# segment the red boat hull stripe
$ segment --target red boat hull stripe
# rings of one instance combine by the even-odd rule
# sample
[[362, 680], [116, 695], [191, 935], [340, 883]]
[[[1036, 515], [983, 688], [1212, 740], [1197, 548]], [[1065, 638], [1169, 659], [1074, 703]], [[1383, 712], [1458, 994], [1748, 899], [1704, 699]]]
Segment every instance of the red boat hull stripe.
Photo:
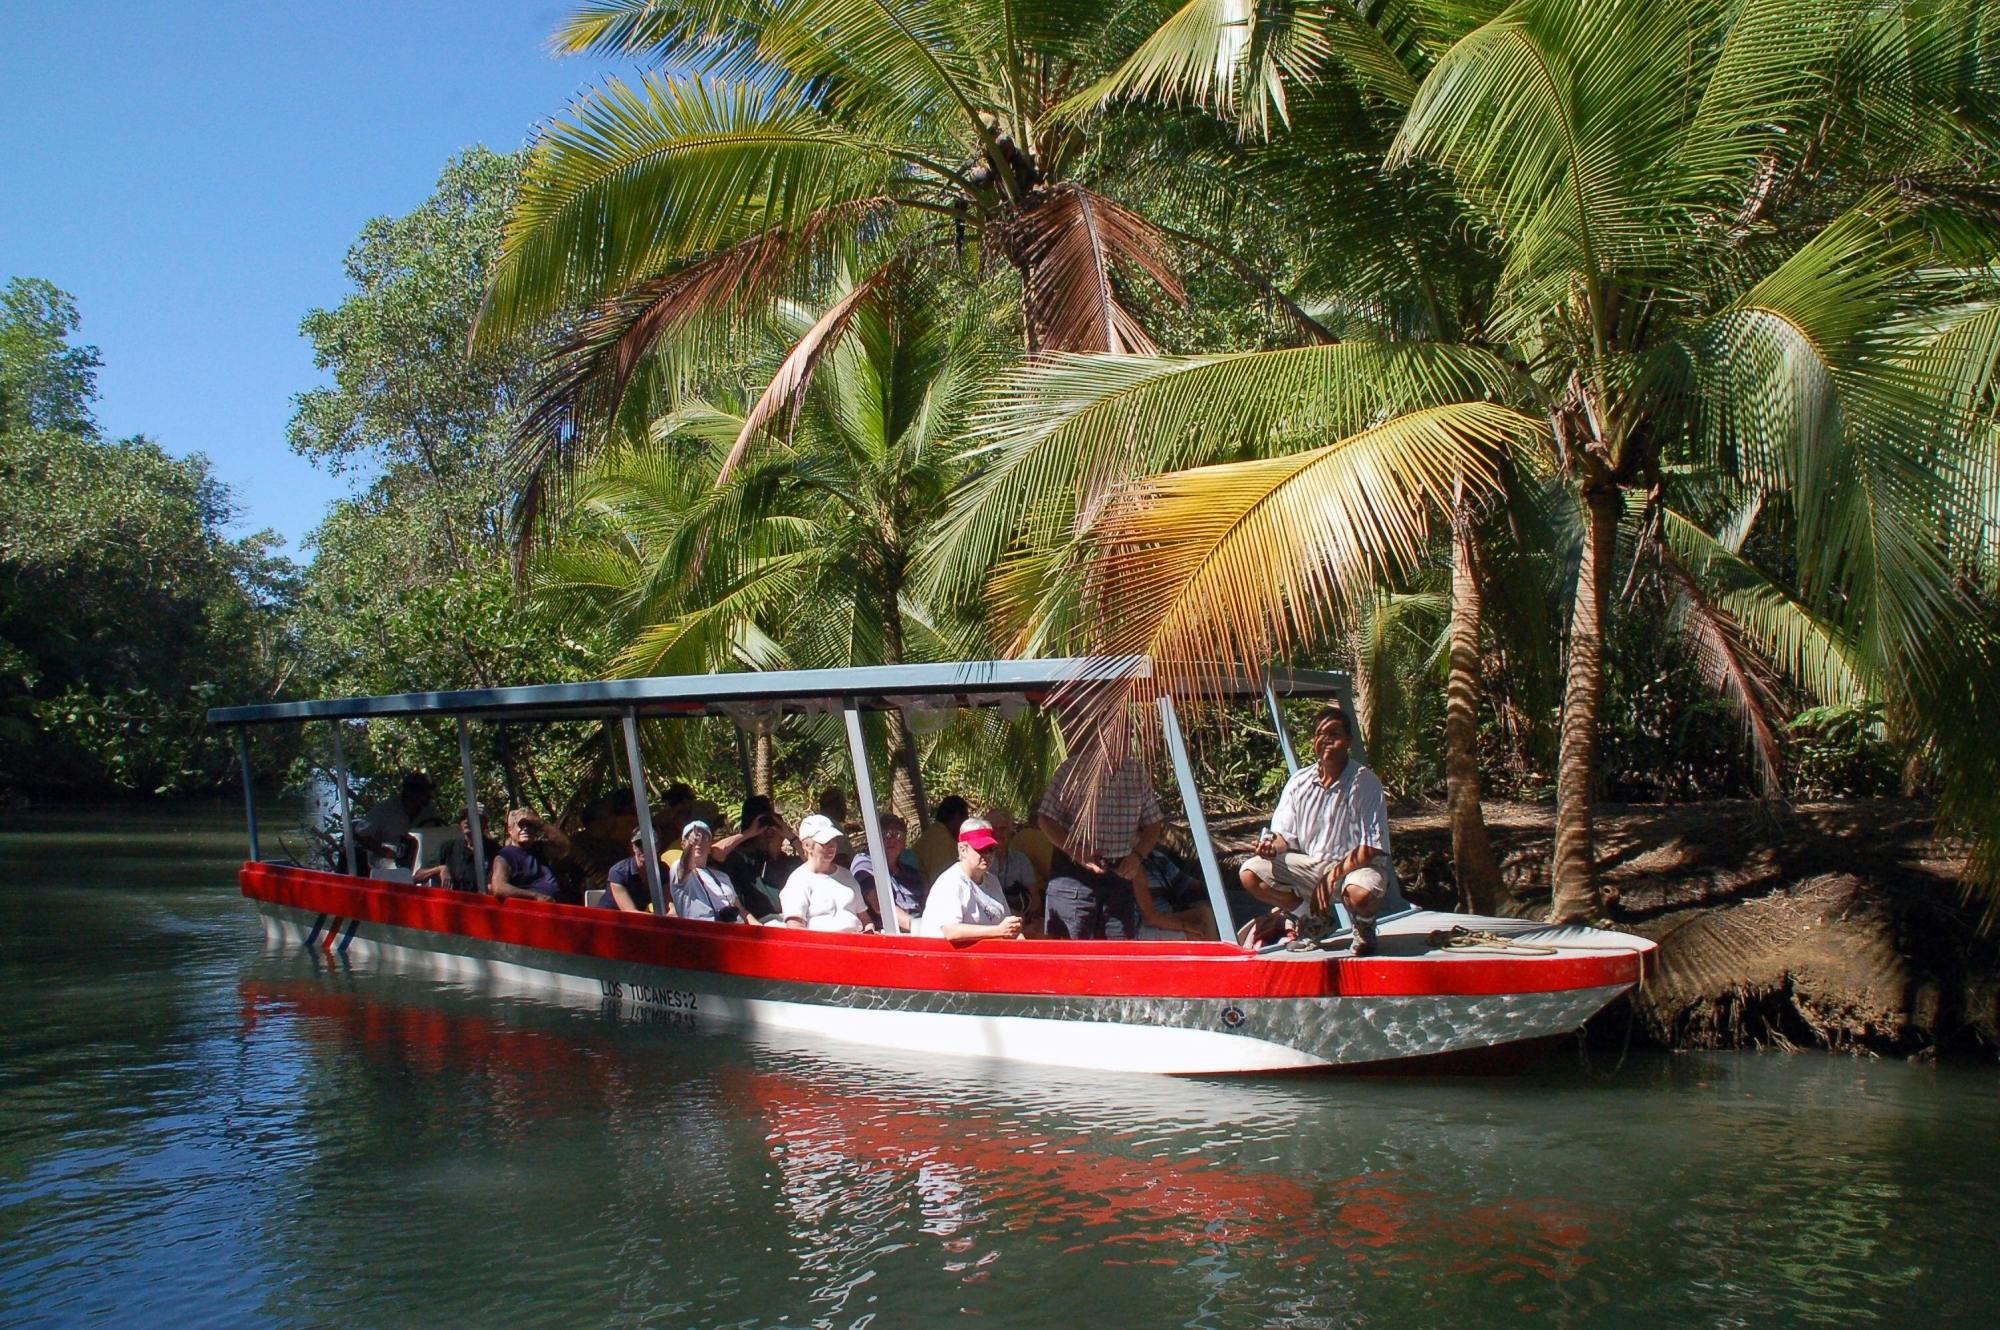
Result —
[[1328, 997], [1470, 995], [1564, 991], [1638, 982], [1643, 959], [1637, 953], [1488, 956], [1259, 959], [1228, 943], [1019, 941], [958, 944], [939, 939], [832, 934], [660, 918], [594, 908], [495, 898], [266, 863], [245, 863], [239, 878], [245, 896], [347, 921], [366, 921], [575, 955], [792, 982], [1039, 996], [1162, 997]]

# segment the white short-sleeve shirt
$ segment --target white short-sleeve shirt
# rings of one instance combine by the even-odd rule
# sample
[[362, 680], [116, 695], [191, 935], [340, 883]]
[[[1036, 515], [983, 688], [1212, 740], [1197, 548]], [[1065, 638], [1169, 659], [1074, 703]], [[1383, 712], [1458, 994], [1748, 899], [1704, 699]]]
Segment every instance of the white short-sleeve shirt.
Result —
[[1006, 903], [989, 892], [990, 873], [985, 884], [973, 881], [960, 864], [954, 864], [940, 874], [928, 893], [924, 909], [914, 931], [921, 936], [942, 937], [942, 925], [949, 923], [982, 924], [998, 924], [1008, 916]]
[[863, 932], [864, 899], [858, 884], [847, 869], [836, 866], [831, 873], [819, 873], [802, 864], [790, 875], [780, 893], [781, 912], [786, 919], [800, 918], [809, 930], [820, 931]]
[[1339, 861], [1364, 843], [1384, 855], [1390, 851], [1385, 795], [1378, 778], [1369, 768], [1350, 760], [1330, 786], [1322, 784], [1317, 764], [1306, 765], [1287, 782], [1271, 821], [1271, 829], [1284, 837], [1294, 851], [1319, 859]]

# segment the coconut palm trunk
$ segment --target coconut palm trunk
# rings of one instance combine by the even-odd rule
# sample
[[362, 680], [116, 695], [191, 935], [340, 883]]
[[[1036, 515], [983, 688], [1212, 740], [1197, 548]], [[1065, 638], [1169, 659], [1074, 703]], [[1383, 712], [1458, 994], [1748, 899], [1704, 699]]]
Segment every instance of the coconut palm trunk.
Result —
[[1599, 709], [1602, 701], [1604, 641], [1619, 507], [1618, 490], [1592, 459], [1586, 459], [1583, 494], [1586, 528], [1571, 617], [1558, 761], [1555, 859], [1552, 870], [1551, 922], [1566, 923], [1596, 918], [1601, 912], [1594, 846], [1595, 763]]
[[[914, 831], [927, 825], [928, 815], [915, 739], [901, 710], [891, 707], [884, 712], [885, 727], [891, 777], [890, 806]], [[900, 577], [888, 589], [888, 609], [883, 622], [883, 663], [890, 666], [905, 663], [905, 643], [898, 602], [900, 595]], [[872, 792], [864, 792], [865, 797], [872, 797]]]
[[1499, 873], [1481, 808], [1481, 788], [1476, 757], [1480, 687], [1479, 641], [1482, 611], [1481, 590], [1475, 558], [1473, 516], [1470, 504], [1462, 498], [1455, 512], [1452, 548], [1452, 599], [1446, 717], [1446, 777], [1453, 860], [1461, 904], [1472, 913], [1489, 914], [1495, 909], [1500, 887]]
[[752, 736], [752, 793], [768, 796], [772, 794], [774, 762], [774, 749], [772, 736], [768, 733], [758, 732]]

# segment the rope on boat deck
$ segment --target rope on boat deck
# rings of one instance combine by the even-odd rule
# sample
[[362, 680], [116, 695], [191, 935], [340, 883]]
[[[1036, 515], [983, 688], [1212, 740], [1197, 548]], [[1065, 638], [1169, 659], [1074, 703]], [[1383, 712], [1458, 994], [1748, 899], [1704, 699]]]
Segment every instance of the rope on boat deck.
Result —
[[1426, 936], [1427, 945], [1435, 949], [1459, 949], [1490, 948], [1531, 954], [1554, 955], [1567, 948], [1553, 943], [1530, 943], [1487, 930], [1474, 930], [1455, 925], [1449, 929], [1435, 930]]

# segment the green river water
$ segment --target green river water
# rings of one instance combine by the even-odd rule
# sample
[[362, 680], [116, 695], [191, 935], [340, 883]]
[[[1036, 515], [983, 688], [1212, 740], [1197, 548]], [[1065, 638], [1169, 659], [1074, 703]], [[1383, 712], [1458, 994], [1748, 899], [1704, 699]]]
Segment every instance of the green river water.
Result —
[[89, 810], [0, 821], [0, 1326], [1088, 1326], [1714, 1326], [1999, 1324], [2000, 1070], [1773, 1055], [1557, 1059], [1535, 1076], [1498, 1081], [1175, 1081], [960, 1064], [706, 1032], [271, 953], [233, 878], [243, 845], [235, 810]]

